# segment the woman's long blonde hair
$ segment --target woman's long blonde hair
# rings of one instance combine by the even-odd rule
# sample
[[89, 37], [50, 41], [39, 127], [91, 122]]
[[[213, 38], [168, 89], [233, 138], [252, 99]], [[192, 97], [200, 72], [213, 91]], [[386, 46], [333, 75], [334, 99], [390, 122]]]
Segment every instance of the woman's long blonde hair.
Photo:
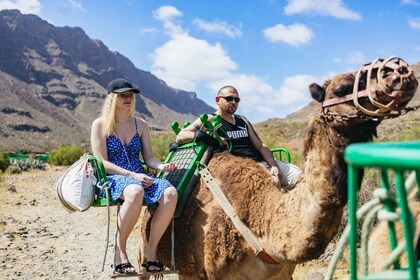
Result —
[[[116, 104], [116, 100], [119, 94], [111, 93], [109, 94], [108, 94], [103, 105], [102, 109], [100, 113], [100, 117], [102, 120], [102, 130], [103, 134], [106, 138], [115, 131], [115, 122]], [[130, 117], [134, 116], [135, 108], [135, 94], [133, 94], [132, 101], [129, 112]]]

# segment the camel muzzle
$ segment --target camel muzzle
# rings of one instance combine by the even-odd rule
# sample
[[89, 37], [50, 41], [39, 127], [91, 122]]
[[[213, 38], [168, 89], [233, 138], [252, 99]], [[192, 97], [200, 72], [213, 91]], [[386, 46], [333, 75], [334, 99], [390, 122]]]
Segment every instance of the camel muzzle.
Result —
[[399, 116], [402, 110], [406, 108], [407, 103], [412, 99], [418, 86], [418, 82], [412, 70], [406, 62], [400, 58], [393, 56], [386, 59], [379, 58], [372, 62], [364, 65], [360, 68], [356, 75], [352, 93], [344, 96], [325, 100], [322, 105], [324, 114], [329, 115], [326, 112], [330, 106], [352, 101], [358, 112], [355, 117], [363, 118], [365, 116], [379, 118], [386, 118]]

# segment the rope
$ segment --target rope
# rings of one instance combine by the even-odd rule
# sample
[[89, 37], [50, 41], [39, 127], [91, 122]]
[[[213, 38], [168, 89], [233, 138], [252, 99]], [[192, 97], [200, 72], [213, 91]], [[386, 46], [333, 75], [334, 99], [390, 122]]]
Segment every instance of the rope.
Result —
[[378, 212], [382, 209], [383, 209], [383, 205], [379, 204], [372, 208], [370, 210], [367, 214], [364, 221], [362, 228], [361, 245], [361, 270], [363, 274], [364, 275], [368, 275], [368, 242], [370, 231], [370, 230]]
[[176, 269], [175, 262], [175, 256], [174, 252], [175, 242], [174, 237], [175, 239], [174, 230], [174, 218], [172, 218], [171, 227], [171, 270], [175, 270]]
[[[369, 231], [371, 222], [373, 222], [369, 220], [375, 218], [374, 213], [380, 211], [383, 206], [383, 201], [386, 199], [396, 200], [395, 195], [384, 189], [378, 189], [374, 191], [374, 198], [360, 207], [356, 214], [357, 221], [359, 221], [366, 216], [366, 226], [363, 226], [364, 230]], [[349, 223], [344, 230], [339, 240], [326, 272], [325, 280], [332, 280], [339, 258], [342, 254], [345, 246], [347, 242], [350, 231]], [[385, 261], [380, 270], [384, 270], [394, 263], [396, 262], [405, 249], [405, 241], [403, 241], [390, 255]], [[408, 194], [414, 187], [416, 174], [414, 171], [410, 173], [405, 182], [405, 188]], [[362, 249], [362, 263], [363, 267], [362, 271], [367, 271], [368, 269], [367, 263], [364, 263], [367, 259], [367, 252], [365, 255]], [[420, 235], [420, 231], [418, 228], [413, 242], [416, 242]], [[368, 233], [362, 232], [362, 247], [365, 238], [367, 239]], [[386, 219], [394, 220], [395, 216], [391, 214], [383, 217]]]
[[117, 208], [116, 230], [115, 234], [114, 245], [113, 264], [114, 273], [115, 273], [116, 265], [116, 254], [117, 244], [118, 240], [117, 240], [119, 229], [119, 224], [118, 224], [120, 208], [120, 203], [118, 203]]
[[106, 195], [107, 205], [107, 229], [106, 244], [103, 261], [102, 266], [102, 272], [104, 271], [104, 267], [105, 265], [108, 248], [109, 241], [110, 223], [110, 213], [109, 192], [109, 188], [108, 186], [109, 182], [105, 182], [102, 186], [98, 181], [97, 186], [98, 188], [104, 191]]
[[[406, 247], [406, 243], [404, 239], [391, 253], [379, 269], [380, 271], [385, 270], [391, 266], [396, 260], [400, 258], [401, 254], [404, 253], [405, 247]], [[420, 236], [420, 228], [417, 228], [417, 229], [414, 236], [413, 243], [414, 248], [416, 244], [416, 243]]]
[[[325, 280], [331, 280], [335, 270], [339, 258], [342, 254], [345, 246], [347, 242], [350, 231], [350, 227], [351, 226], [347, 225], [344, 230], [340, 238], [336, 248], [329, 264], [325, 278]], [[380, 204], [382, 202], [377, 198], [375, 198], [370, 201], [369, 201], [365, 204], [358, 210], [356, 214], [357, 220], [359, 220], [364, 216], [374, 207]]]
[[231, 220], [234, 225], [239, 232], [252, 248], [257, 255], [263, 248], [261, 244], [257, 238], [250, 230], [238, 217], [235, 211], [230, 203], [218, 185], [214, 180], [210, 173], [205, 165], [199, 165], [199, 172], [207, 186], [219, 204]]

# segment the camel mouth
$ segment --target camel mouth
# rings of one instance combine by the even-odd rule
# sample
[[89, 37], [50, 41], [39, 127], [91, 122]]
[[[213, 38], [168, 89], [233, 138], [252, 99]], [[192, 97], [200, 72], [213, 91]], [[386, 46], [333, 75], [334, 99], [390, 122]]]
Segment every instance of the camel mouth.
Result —
[[403, 59], [393, 56], [386, 59], [379, 58], [372, 62], [362, 66], [356, 74], [353, 86], [353, 91], [343, 96], [329, 99], [323, 102], [323, 111], [330, 111], [329, 108], [334, 105], [352, 102], [355, 108], [356, 113], [353, 117], [362, 118], [377, 118], [379, 119], [399, 116], [413, 97], [418, 86], [418, 82], [412, 70], [409, 66]]

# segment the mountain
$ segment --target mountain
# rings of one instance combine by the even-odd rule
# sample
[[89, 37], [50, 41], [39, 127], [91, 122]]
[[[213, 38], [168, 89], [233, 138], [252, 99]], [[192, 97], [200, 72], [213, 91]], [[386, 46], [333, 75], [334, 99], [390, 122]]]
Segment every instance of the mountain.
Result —
[[112, 52], [100, 41], [89, 38], [80, 27], [57, 27], [34, 15], [25, 15], [16, 10], [1, 10], [0, 15], [0, 131], [0, 147], [12, 151], [23, 149], [34, 151], [47, 150], [68, 143], [88, 143], [91, 122], [98, 116], [106, 94], [106, 86], [113, 78], [124, 77], [140, 88], [141, 93], [136, 97], [136, 111], [148, 121], [150, 128], [158, 130], [169, 130], [171, 122], [176, 121], [180, 123], [193, 120], [204, 112], [212, 112], [216, 110], [197, 98], [197, 93], [172, 88], [151, 73], [136, 68], [130, 60], [117, 52]]

